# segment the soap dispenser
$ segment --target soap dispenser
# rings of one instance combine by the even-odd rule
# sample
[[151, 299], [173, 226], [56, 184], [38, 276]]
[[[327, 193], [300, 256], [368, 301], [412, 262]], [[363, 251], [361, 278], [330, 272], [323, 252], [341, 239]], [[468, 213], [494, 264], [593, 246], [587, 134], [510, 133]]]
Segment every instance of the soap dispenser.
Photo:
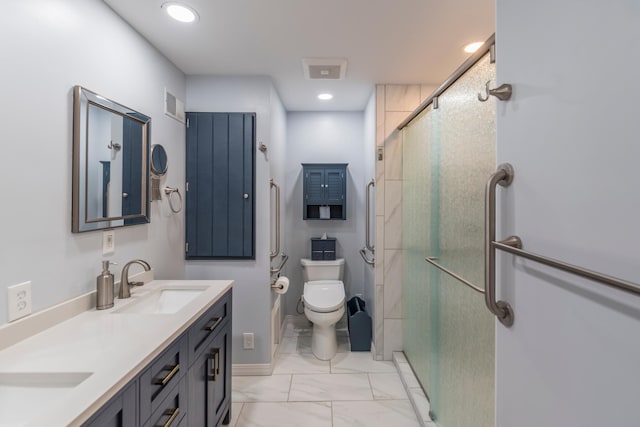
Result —
[[114, 306], [114, 276], [109, 270], [109, 259], [102, 262], [103, 266], [103, 272], [96, 278], [97, 295], [96, 306], [97, 310], [109, 309]]

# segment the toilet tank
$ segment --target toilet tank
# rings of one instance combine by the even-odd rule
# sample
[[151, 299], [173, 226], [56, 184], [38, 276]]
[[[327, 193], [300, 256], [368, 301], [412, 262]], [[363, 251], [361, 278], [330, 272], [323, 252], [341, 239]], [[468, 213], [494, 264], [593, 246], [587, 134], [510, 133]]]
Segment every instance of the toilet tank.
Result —
[[301, 261], [303, 276], [305, 282], [321, 280], [338, 280], [342, 281], [344, 268], [344, 259], [338, 259], [331, 261], [316, 261], [304, 258]]

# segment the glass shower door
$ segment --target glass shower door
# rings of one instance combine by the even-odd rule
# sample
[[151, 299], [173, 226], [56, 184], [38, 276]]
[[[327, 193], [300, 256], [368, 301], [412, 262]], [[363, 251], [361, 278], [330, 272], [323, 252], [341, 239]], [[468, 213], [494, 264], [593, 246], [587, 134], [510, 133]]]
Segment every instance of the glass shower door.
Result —
[[495, 75], [495, 65], [491, 63], [487, 54], [438, 97], [438, 109], [428, 108], [404, 129], [403, 209], [404, 267], [403, 297], [405, 314], [404, 339], [406, 355], [429, 398], [437, 425], [441, 427], [488, 427], [494, 425], [494, 320], [484, 305], [484, 296], [424, 261], [427, 256], [436, 257], [436, 262], [482, 288], [484, 267], [483, 235], [484, 231], [484, 185], [488, 176], [495, 170], [495, 98], [490, 98], [488, 102], [479, 102], [477, 95]]

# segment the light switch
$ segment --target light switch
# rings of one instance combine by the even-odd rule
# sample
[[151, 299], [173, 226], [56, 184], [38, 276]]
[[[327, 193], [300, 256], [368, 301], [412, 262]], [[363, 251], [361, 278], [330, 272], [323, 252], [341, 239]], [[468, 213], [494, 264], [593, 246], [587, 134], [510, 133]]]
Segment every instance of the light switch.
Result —
[[115, 251], [115, 230], [108, 230], [103, 232], [102, 245], [102, 249], [103, 255], [110, 254]]

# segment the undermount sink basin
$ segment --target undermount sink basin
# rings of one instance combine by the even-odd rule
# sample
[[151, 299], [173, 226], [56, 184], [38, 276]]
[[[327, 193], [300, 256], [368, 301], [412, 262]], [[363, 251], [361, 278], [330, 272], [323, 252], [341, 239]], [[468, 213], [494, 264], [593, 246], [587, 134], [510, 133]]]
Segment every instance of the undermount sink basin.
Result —
[[90, 377], [93, 373], [79, 372], [49, 373], [40, 373], [29, 372], [25, 373], [0, 373], [0, 412], [2, 416], [0, 420], [0, 426], [15, 426], [25, 424], [33, 417], [43, 412], [43, 407], [55, 405], [68, 392]]
[[139, 299], [121, 308], [113, 311], [117, 313], [156, 314], [171, 314], [175, 313], [204, 292], [205, 288], [166, 288], [152, 291], [145, 295], [138, 297]]

